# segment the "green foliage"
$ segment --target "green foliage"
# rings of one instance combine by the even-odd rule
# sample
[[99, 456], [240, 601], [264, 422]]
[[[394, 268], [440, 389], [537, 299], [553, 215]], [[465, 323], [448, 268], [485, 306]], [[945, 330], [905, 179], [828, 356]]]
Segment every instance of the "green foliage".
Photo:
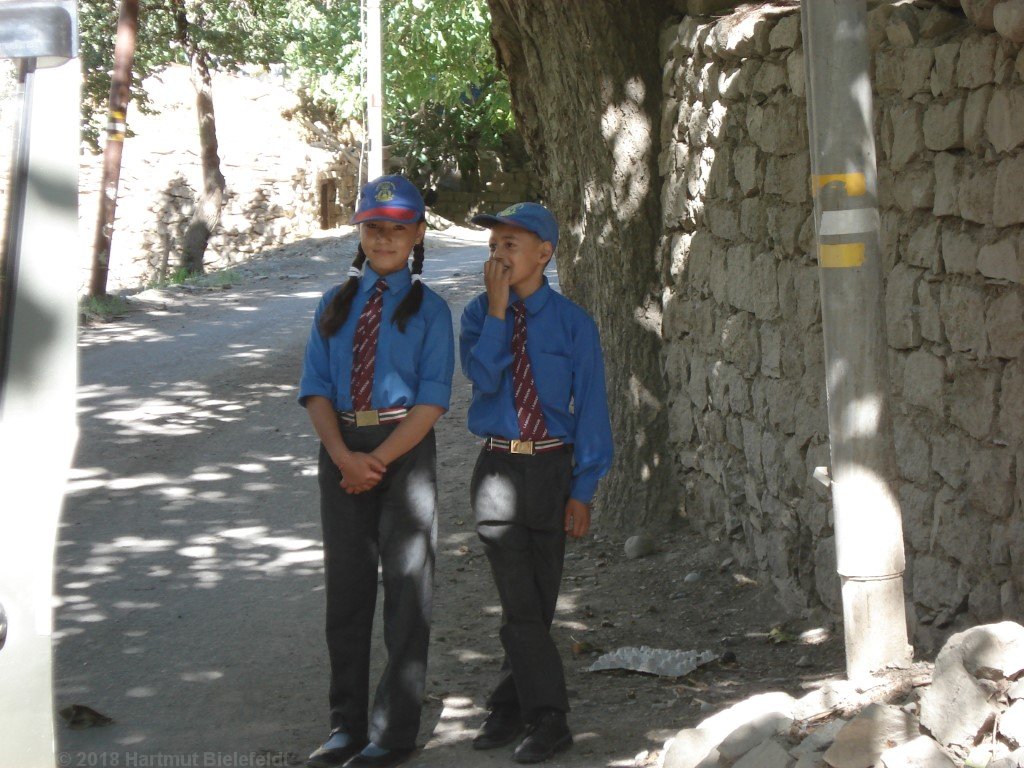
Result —
[[242, 276], [236, 271], [230, 268], [211, 272], [202, 272], [190, 271], [186, 266], [179, 266], [164, 278], [154, 280], [150, 283], [150, 287], [159, 288], [170, 286], [188, 286], [201, 289], [216, 289], [223, 290], [239, 283]]
[[[502, 139], [513, 127], [507, 83], [495, 64], [490, 38], [486, 0], [382, 0], [382, 15], [385, 129], [393, 154], [407, 159], [412, 173], [430, 178], [455, 165], [472, 175], [480, 152], [500, 148]], [[167, 0], [141, 4], [132, 90], [132, 109], [147, 109], [140, 80], [173, 63], [187, 63], [176, 34], [175, 10], [184, 8], [193, 40], [207, 51], [216, 67], [228, 71], [251, 65], [284, 64], [291, 80], [314, 112], [341, 121], [362, 118], [364, 97], [361, 84], [363, 64], [359, 1], [353, 0]], [[106, 116], [117, 16], [117, 0], [80, 0], [83, 78], [83, 124], [87, 141], [95, 148]]]

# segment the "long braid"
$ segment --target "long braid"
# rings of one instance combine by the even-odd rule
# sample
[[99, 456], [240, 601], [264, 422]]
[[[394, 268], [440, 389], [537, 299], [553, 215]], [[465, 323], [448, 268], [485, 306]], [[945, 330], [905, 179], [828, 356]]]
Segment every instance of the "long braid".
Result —
[[[323, 337], [328, 338], [334, 335], [346, 321], [350, 311], [352, 302], [359, 288], [360, 278], [351, 276], [334, 297], [321, 316], [320, 323], [320, 332]], [[366, 259], [366, 255], [360, 244], [352, 264], [353, 269], [361, 270]]]
[[[397, 324], [400, 331], [404, 333], [408, 319], [419, 312], [422, 304], [424, 289], [421, 280], [414, 280], [407, 295], [394, 311], [392, 321]], [[422, 274], [424, 258], [424, 244], [420, 242], [414, 245], [413, 252], [412, 274], [418, 276]]]

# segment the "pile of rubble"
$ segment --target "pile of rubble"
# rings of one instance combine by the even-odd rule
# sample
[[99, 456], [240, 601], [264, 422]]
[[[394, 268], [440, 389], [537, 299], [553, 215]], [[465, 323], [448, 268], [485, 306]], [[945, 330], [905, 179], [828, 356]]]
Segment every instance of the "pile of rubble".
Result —
[[752, 697], [706, 719], [698, 727], [682, 730], [666, 744], [659, 768], [969, 768], [1024, 768], [1024, 679], [1024, 626], [1011, 622], [974, 627], [951, 637], [932, 666], [922, 663], [905, 670], [891, 670], [866, 685], [831, 681], [798, 700], [784, 693], [770, 693]]

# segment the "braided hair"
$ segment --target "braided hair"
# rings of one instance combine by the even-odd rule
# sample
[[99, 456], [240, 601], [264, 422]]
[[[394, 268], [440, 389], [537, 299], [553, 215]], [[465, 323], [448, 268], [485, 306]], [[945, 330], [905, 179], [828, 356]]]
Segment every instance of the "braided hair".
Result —
[[[327, 339], [338, 331], [348, 318], [353, 300], [358, 290], [360, 278], [351, 275], [322, 313], [319, 325], [320, 334]], [[394, 311], [391, 322], [396, 323], [400, 331], [404, 333], [409, 319], [418, 312], [422, 304], [424, 290], [421, 280], [414, 280], [407, 295]], [[422, 242], [414, 244], [412, 275], [421, 275], [424, 261], [424, 246]], [[360, 243], [351, 266], [356, 270], [361, 270], [366, 260], [366, 255]]]
[[[396, 323], [400, 331], [404, 333], [408, 320], [420, 310], [422, 304], [424, 289], [421, 280], [414, 279], [410, 289], [406, 296], [393, 313], [392, 322]], [[414, 244], [413, 255], [412, 275], [417, 276], [422, 275], [424, 256], [424, 246], [422, 242]]]

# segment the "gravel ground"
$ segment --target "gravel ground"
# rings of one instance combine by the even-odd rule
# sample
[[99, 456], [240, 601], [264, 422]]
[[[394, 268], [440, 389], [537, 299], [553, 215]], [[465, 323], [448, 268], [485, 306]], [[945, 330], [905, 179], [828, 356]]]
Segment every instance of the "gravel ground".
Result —
[[[327, 732], [327, 660], [322, 631], [323, 598], [313, 430], [295, 399], [301, 356], [313, 309], [321, 292], [342, 278], [355, 244], [350, 235], [327, 236], [278, 249], [235, 270], [238, 282], [223, 288], [174, 288], [137, 294], [127, 315], [81, 331], [80, 442], [68, 489], [58, 548], [55, 695], [58, 709], [80, 703], [114, 719], [110, 725], [77, 730], [58, 722], [60, 766], [271, 766], [299, 764]], [[702, 540], [684, 526], [656, 534], [654, 552], [631, 561], [622, 550], [629, 531], [606, 528], [598, 516], [592, 536], [570, 545], [554, 634], [566, 664], [577, 745], [548, 764], [569, 767], [654, 765], [664, 740], [722, 706], [763, 691], [784, 690], [794, 694], [843, 672], [842, 638], [803, 646], [792, 637], [810, 624], [786, 623], [769, 590], [729, 565], [724, 547]], [[436, 605], [421, 750], [409, 765], [463, 768], [511, 764], [511, 747], [481, 754], [469, 747], [501, 656], [497, 633], [500, 609], [469, 509], [467, 484], [479, 447], [465, 429], [469, 383], [456, 372], [452, 409], [438, 425], [440, 512]], [[481, 266], [486, 253], [480, 233], [454, 229], [429, 235], [426, 279], [450, 302], [456, 322], [466, 301], [482, 289]], [[725, 656], [684, 678], [587, 670], [597, 652], [638, 645], [685, 650], [712, 650]]]

